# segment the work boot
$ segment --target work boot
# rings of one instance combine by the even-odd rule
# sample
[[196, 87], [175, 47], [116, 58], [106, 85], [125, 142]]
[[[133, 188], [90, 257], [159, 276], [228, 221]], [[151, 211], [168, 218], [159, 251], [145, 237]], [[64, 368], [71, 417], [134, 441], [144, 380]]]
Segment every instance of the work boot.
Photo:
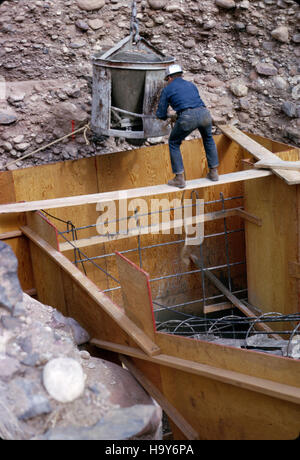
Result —
[[171, 186], [181, 188], [185, 188], [185, 184], [184, 173], [180, 173], [182, 174], [176, 174], [173, 180], [168, 181], [168, 185]]
[[219, 181], [218, 169], [216, 168], [211, 168], [208, 173], [207, 178], [211, 180], [212, 181]]

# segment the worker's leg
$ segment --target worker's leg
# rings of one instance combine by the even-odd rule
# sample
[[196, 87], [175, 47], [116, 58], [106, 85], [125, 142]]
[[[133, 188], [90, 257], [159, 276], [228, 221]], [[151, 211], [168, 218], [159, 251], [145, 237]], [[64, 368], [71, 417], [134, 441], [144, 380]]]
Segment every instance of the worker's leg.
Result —
[[199, 111], [199, 130], [202, 137], [207, 159], [209, 169], [216, 169], [219, 165], [218, 153], [216, 145], [212, 135], [212, 120], [209, 112], [205, 107]]
[[174, 174], [180, 174], [184, 172], [184, 168], [182, 156], [180, 148], [182, 142], [188, 134], [185, 134], [180, 125], [180, 121], [177, 120], [169, 138], [169, 147], [172, 170]]
[[182, 156], [181, 152], [180, 147], [184, 139], [194, 130], [198, 127], [198, 119], [193, 110], [187, 110], [180, 115], [171, 133], [169, 140], [170, 158], [171, 156], [172, 169], [175, 174], [178, 174], [184, 172], [184, 168]]
[[170, 159], [171, 159], [172, 170], [175, 175], [174, 179], [173, 179], [168, 182], [168, 185], [183, 188], [185, 187], [184, 166], [181, 152], [180, 147], [183, 141], [187, 135], [191, 132], [183, 129], [181, 121], [181, 117], [179, 117], [171, 133], [169, 140]]

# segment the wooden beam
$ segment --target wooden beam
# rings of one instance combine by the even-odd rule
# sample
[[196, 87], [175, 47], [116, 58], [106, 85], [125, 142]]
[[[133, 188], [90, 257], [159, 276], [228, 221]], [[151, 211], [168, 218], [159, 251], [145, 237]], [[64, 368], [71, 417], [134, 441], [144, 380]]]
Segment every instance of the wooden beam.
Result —
[[141, 228], [137, 227], [138, 228], [129, 229], [127, 233], [120, 233], [112, 235], [107, 234], [107, 236], [94, 236], [89, 238], [62, 243], [61, 243], [59, 248], [61, 252], [72, 250], [75, 248], [89, 247], [95, 245], [138, 236], [158, 233], [172, 230], [186, 226], [195, 225], [199, 223], [208, 222], [237, 215], [237, 211], [240, 211], [239, 207], [227, 210], [209, 213], [202, 215], [183, 219], [179, 219], [172, 221], [159, 223], [159, 224]]
[[237, 182], [263, 178], [273, 175], [270, 171], [264, 170], [250, 170], [248, 171], [241, 171], [229, 174], [221, 175], [218, 182], [213, 182], [206, 178], [187, 181], [185, 189], [181, 190], [175, 187], [171, 187], [167, 185], [161, 185], [132, 189], [94, 194], [59, 198], [46, 200], [26, 202], [0, 205], [0, 215], [4, 214], [19, 213], [27, 212], [46, 209], [54, 209], [77, 206], [89, 204], [97, 204], [123, 200], [130, 200], [136, 198], [147, 197], [180, 192], [210, 187], [214, 187]]
[[26, 236], [52, 260], [71, 277], [72, 281], [80, 285], [81, 287], [91, 299], [103, 309], [141, 348], [143, 350], [149, 355], [152, 355], [160, 353], [160, 348], [148, 338], [146, 334], [139, 328], [128, 318], [123, 309], [119, 307], [115, 304], [103, 293], [76, 267], [65, 257], [48, 243], [44, 241], [41, 237], [28, 227], [22, 227], [21, 229]]
[[0, 234], [0, 240], [4, 240], [11, 239], [15, 238], [20, 237], [22, 236], [22, 232], [18, 230], [15, 231], [7, 232]]
[[275, 159], [277, 160], [261, 160], [254, 164], [254, 167], [257, 169], [264, 168], [268, 169], [272, 169], [276, 168], [277, 169], [287, 169], [296, 171], [300, 171], [300, 161], [288, 161], [280, 160], [280, 158]]
[[168, 416], [175, 424], [188, 440], [199, 440], [199, 435], [194, 429], [178, 411], [155, 386], [132, 362], [131, 360], [127, 358], [123, 355], [119, 355], [121, 361], [129, 371], [142, 386], [154, 399], [160, 406]]
[[236, 214], [238, 216], [246, 220], [259, 226], [262, 226], [262, 219], [259, 218], [249, 213], [242, 209], [237, 209]]
[[[248, 152], [252, 154], [257, 160], [270, 161], [274, 160], [279, 161], [279, 157], [268, 150], [235, 127], [226, 125], [227, 126], [218, 126], [222, 133], [232, 140], [238, 144]], [[290, 185], [300, 184], [300, 172], [291, 171], [284, 169], [272, 168], [273, 173], [283, 179]]]
[[226, 310], [232, 309], [233, 307], [232, 303], [226, 302], [224, 302], [222, 303], [210, 305], [204, 307], [204, 314], [208, 314]]
[[[232, 304], [248, 317], [256, 317], [255, 312], [250, 308], [245, 305], [234, 295], [224, 286], [212, 272], [208, 270], [204, 270], [204, 273], [209, 280], [232, 302]], [[264, 331], [269, 333], [272, 337], [277, 339], [281, 339], [280, 335], [275, 334], [273, 330], [263, 323], [256, 323], [255, 326], [256, 328]], [[201, 268], [201, 263], [195, 255], [191, 254], [190, 257], [197, 267]]]
[[137, 349], [130, 347], [96, 339], [92, 339], [91, 343], [99, 348], [112, 351], [116, 353], [140, 359], [164, 366], [224, 383], [266, 395], [275, 398], [298, 404], [300, 404], [300, 388], [280, 383], [265, 379], [244, 374], [234, 371], [218, 368], [208, 365], [164, 354], [156, 356], [149, 356]]

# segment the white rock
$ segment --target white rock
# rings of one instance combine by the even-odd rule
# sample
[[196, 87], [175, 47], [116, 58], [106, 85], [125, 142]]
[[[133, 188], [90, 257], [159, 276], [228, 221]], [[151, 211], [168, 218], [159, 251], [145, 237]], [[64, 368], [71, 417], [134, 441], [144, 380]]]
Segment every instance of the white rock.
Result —
[[283, 77], [279, 76], [275, 76], [273, 79], [274, 84], [277, 89], [281, 89], [283, 90], [288, 88], [288, 83]]
[[216, 5], [222, 8], [226, 9], [230, 9], [235, 7], [236, 5], [234, 0], [216, 0]]
[[105, 0], [77, 0], [77, 3], [80, 9], [82, 9], [86, 11], [90, 11], [95, 10], [102, 8], [105, 4]]
[[285, 26], [280, 26], [271, 32], [272, 37], [279, 41], [283, 43], [288, 43], [289, 41], [289, 31], [287, 27]]
[[24, 135], [20, 135], [16, 137], [13, 139], [13, 141], [15, 144], [19, 144], [23, 142], [24, 138]]
[[88, 22], [89, 26], [94, 30], [96, 30], [101, 29], [104, 25], [104, 21], [100, 19], [90, 19]]
[[85, 377], [81, 365], [73, 359], [69, 358], [58, 358], [52, 360], [45, 365], [43, 372], [43, 383], [50, 396], [59, 402], [66, 403], [76, 400], [83, 393], [85, 386]]
[[248, 92], [248, 88], [242, 81], [238, 80], [231, 82], [230, 88], [233, 94], [238, 97], [242, 97], [247, 96]]
[[148, 0], [149, 7], [155, 10], [163, 9], [163, 8], [167, 6], [168, 1], [166, 0]]

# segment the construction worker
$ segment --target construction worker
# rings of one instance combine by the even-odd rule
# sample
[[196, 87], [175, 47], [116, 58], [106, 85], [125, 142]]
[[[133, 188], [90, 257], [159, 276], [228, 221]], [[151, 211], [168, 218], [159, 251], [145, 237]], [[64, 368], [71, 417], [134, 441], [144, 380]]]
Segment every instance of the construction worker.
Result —
[[[208, 178], [213, 181], [219, 181], [217, 168], [219, 164], [217, 148], [212, 135], [212, 119], [209, 111], [206, 107], [200, 96], [197, 88], [194, 84], [183, 79], [183, 71], [180, 65], [173, 64], [166, 70], [165, 81], [167, 81], [167, 85], [163, 90], [161, 94], [158, 109], [156, 113], [157, 118], [164, 120], [170, 118], [174, 121], [176, 121], [169, 138], [169, 146], [172, 168], [175, 178], [169, 181], [167, 185], [185, 188], [184, 166], [180, 147], [182, 142], [194, 129], [199, 129], [204, 145], [209, 168]], [[168, 108], [170, 105], [177, 115], [168, 117]]]

